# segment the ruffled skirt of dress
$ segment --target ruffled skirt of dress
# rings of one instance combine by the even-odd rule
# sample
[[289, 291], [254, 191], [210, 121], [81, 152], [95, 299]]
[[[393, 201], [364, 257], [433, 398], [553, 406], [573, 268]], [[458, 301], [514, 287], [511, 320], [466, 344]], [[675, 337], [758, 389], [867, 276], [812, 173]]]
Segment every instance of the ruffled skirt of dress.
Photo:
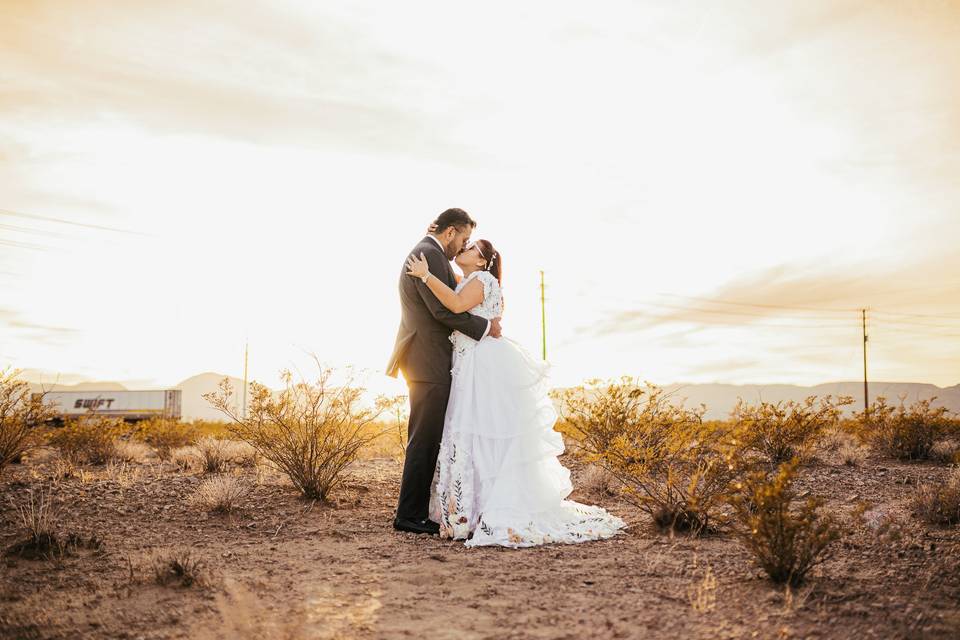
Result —
[[[467, 539], [466, 546], [499, 545], [510, 547], [524, 547], [553, 542], [574, 543], [610, 537], [626, 526], [622, 520], [601, 508], [565, 499], [573, 491], [569, 472], [556, 457], [564, 452], [563, 436], [553, 428], [559, 416], [549, 395], [548, 376], [550, 364], [538, 359], [513, 340], [501, 338], [472, 343], [455, 358], [451, 391], [431, 497], [430, 517], [441, 525], [441, 536], [456, 539]], [[470, 339], [455, 333], [455, 343]]]

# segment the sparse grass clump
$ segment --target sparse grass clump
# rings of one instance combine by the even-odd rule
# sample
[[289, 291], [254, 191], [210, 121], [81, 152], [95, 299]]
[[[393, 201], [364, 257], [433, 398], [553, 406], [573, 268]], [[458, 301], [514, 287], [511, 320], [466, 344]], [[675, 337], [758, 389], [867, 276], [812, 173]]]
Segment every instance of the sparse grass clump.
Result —
[[111, 459], [117, 462], [121, 462], [131, 464], [138, 464], [146, 462], [153, 452], [149, 446], [140, 441], [128, 439], [116, 439], [113, 444], [113, 451]]
[[231, 475], [218, 475], [204, 480], [198, 487], [196, 492], [190, 499], [191, 504], [206, 511], [222, 513], [229, 513], [237, 510], [250, 493], [250, 487], [239, 478]]
[[207, 474], [216, 473], [221, 473], [227, 469], [230, 461], [230, 443], [228, 441], [210, 436], [203, 436], [195, 442], [194, 447], [197, 453], [202, 471]]
[[943, 525], [949, 525], [960, 524], [960, 468], [955, 468], [947, 478], [938, 484], [925, 484], [918, 487], [913, 498], [913, 512], [919, 517], [930, 524]]
[[305, 497], [325, 500], [342, 479], [342, 471], [357, 458], [360, 450], [382, 434], [369, 428], [386, 411], [394, 407], [395, 401], [380, 397], [372, 408], [360, 407], [363, 389], [352, 385], [352, 378], [335, 388], [332, 383], [333, 369], [323, 369], [316, 383], [293, 383], [290, 371], [281, 372], [286, 388], [275, 395], [270, 389], [256, 382], [250, 383], [251, 397], [250, 409], [246, 418], [239, 416], [232, 397], [232, 386], [226, 377], [221, 383], [219, 391], [202, 396], [233, 420], [230, 430], [232, 434], [252, 446], [260, 455], [286, 474]]
[[900, 405], [896, 408], [886, 404], [885, 396], [878, 396], [867, 411], [855, 413], [855, 418], [862, 422], [865, 433], [875, 449], [884, 454], [897, 459], [908, 460], [918, 460], [929, 459], [935, 443], [942, 438], [948, 437], [956, 431], [955, 422], [948, 417], [949, 410], [945, 407], [930, 408], [931, 403], [936, 397], [920, 400], [908, 407], [904, 405], [904, 398], [900, 398]]
[[126, 431], [122, 421], [116, 418], [93, 414], [93, 415], [67, 419], [62, 427], [54, 427], [48, 431], [47, 442], [58, 449], [62, 457], [77, 465], [88, 464], [104, 464], [117, 456], [116, 439]]
[[754, 405], [745, 404], [741, 397], [731, 414], [745, 449], [759, 455], [768, 463], [774, 466], [794, 458], [805, 460], [821, 436], [829, 429], [837, 426], [841, 417], [840, 407], [853, 402], [852, 396], [841, 396], [833, 403], [831, 394], [822, 398], [818, 407], [813, 406], [818, 396], [809, 396], [801, 403], [792, 400], [773, 404], [764, 402]]
[[51, 499], [50, 493], [41, 486], [36, 490], [30, 490], [25, 504], [15, 506], [20, 524], [26, 535], [6, 549], [5, 555], [19, 557], [32, 560], [47, 560], [58, 561], [68, 554], [81, 547], [100, 550], [102, 543], [96, 536], [85, 537], [75, 532], [64, 535], [59, 530], [59, 523], [62, 509]]
[[728, 498], [735, 511], [735, 534], [774, 582], [796, 586], [802, 582], [810, 569], [829, 558], [831, 554], [831, 544], [840, 537], [840, 530], [833, 516], [817, 513], [822, 501], [811, 497], [795, 509], [793, 505], [795, 494], [792, 487], [799, 461], [795, 459], [780, 466], [776, 473], [770, 474], [763, 471], [753, 471]]
[[729, 426], [721, 422], [703, 423], [703, 412], [670, 405], [662, 396], [662, 389], [648, 383], [646, 389], [641, 389], [631, 377], [624, 377], [617, 381], [588, 381], [587, 386], [564, 390], [561, 394], [564, 429], [574, 442], [573, 453], [583, 461], [606, 469], [617, 481], [624, 499], [649, 513], [657, 525], [667, 529], [698, 534], [714, 530], [723, 522], [723, 497], [732, 481], [743, 473], [742, 460], [737, 453], [737, 442]]
[[57, 535], [56, 530], [60, 512], [51, 499], [49, 492], [45, 493], [41, 486], [36, 494], [31, 489], [26, 503], [17, 507], [17, 513], [22, 527], [26, 530], [27, 538], [15, 544], [7, 550], [7, 555], [16, 555], [32, 559], [49, 558], [62, 552], [63, 546]]
[[8, 464], [19, 461], [25, 453], [40, 442], [37, 426], [54, 415], [54, 408], [43, 403], [43, 393], [33, 396], [28, 383], [19, 379], [20, 370], [12, 370], [8, 368], [0, 372], [0, 475]]
[[205, 562], [190, 549], [183, 547], [174, 547], [174, 548], [158, 551], [152, 557], [150, 562], [155, 582], [160, 585], [165, 586], [170, 585], [187, 587], [207, 585], [209, 581]]
[[192, 469], [199, 469], [201, 462], [201, 455], [196, 446], [186, 446], [172, 449], [169, 454], [169, 460], [172, 465], [180, 471], [186, 472]]

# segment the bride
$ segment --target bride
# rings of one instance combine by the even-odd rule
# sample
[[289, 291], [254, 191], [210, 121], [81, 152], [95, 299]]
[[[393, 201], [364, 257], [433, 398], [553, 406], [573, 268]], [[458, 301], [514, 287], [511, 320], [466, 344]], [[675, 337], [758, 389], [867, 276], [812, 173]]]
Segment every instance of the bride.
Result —
[[[624, 521], [601, 508], [565, 499], [573, 491], [569, 472], [556, 457], [564, 452], [563, 436], [552, 428], [559, 416], [548, 394], [548, 364], [533, 357], [520, 344], [508, 338], [475, 340], [455, 330], [449, 339], [453, 342], [452, 383], [430, 502], [430, 519], [440, 523], [440, 537], [466, 540], [466, 546], [499, 545], [510, 547], [524, 547], [553, 542], [574, 543], [610, 537], [626, 526]], [[467, 247], [454, 259], [465, 275], [454, 291], [431, 274], [424, 256], [408, 258], [407, 275], [421, 278], [441, 302], [454, 313], [465, 311], [488, 319], [502, 316], [501, 257], [489, 241], [480, 239]]]

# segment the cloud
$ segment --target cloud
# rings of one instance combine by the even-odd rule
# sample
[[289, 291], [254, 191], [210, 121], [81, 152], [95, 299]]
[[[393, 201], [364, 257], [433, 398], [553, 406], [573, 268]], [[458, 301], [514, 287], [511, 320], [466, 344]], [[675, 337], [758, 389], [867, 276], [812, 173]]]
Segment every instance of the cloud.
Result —
[[6, 308], [0, 308], [0, 327], [5, 327], [20, 335], [22, 339], [44, 344], [57, 345], [68, 344], [68, 339], [73, 338], [80, 333], [76, 328], [51, 326], [31, 322], [25, 319], [22, 314], [14, 310]]
[[[960, 300], [955, 295], [960, 283], [943, 279], [944, 273], [960, 273], [960, 255], [951, 252], [944, 254], [917, 255], [912, 262], [898, 267], [857, 264], [826, 270], [801, 262], [777, 265], [747, 274], [723, 285], [700, 298], [663, 293], [660, 301], [640, 304], [645, 308], [625, 309], [602, 321], [577, 329], [598, 337], [640, 331], [672, 324], [691, 324], [696, 325], [667, 337], [667, 343], [686, 347], [685, 336], [712, 327], [779, 327], [827, 333], [854, 330], [860, 321], [859, 309], [867, 307], [869, 315], [881, 314], [881, 321], [892, 323], [904, 320], [896, 315], [904, 308], [924, 309], [935, 303], [937, 307], [934, 315], [946, 318], [953, 313], [960, 319]], [[924, 282], [940, 284], [917, 285]], [[927, 323], [938, 322], [935, 317]]]
[[239, 12], [232, 3], [143, 3], [122, 7], [109, 2], [39, 4], [25, 2], [5, 8], [0, 34], [0, 60], [9, 71], [0, 94], [0, 113], [14, 120], [52, 122], [120, 120], [161, 132], [187, 132], [257, 142], [423, 155], [467, 162], [478, 160], [473, 152], [443, 135], [450, 116], [426, 112], [423, 107], [435, 70], [382, 48], [333, 15], [310, 21], [274, 5], [247, 5]]

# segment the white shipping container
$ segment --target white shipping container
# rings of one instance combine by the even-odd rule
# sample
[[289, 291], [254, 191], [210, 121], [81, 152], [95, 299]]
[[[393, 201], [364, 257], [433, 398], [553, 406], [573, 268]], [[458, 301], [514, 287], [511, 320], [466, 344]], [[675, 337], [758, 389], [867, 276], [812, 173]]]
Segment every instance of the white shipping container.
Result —
[[60, 417], [87, 415], [91, 410], [100, 415], [121, 417], [127, 420], [138, 420], [154, 417], [165, 417], [179, 420], [181, 416], [181, 390], [107, 391], [49, 391], [44, 397], [44, 404], [55, 407]]

